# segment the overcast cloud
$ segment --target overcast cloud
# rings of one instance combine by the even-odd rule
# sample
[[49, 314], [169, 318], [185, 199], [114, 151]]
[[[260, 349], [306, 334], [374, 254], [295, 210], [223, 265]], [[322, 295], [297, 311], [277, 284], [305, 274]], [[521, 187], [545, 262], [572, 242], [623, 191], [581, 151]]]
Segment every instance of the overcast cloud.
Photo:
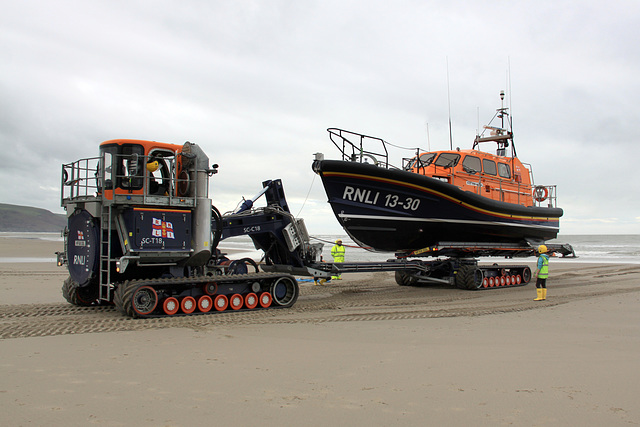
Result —
[[97, 155], [100, 141], [117, 138], [147, 139], [182, 144], [186, 140], [199, 144], [221, 168], [211, 180], [211, 198], [222, 212], [233, 209], [242, 196], [251, 197], [260, 190], [263, 179], [282, 178], [292, 211], [304, 218], [311, 234], [342, 232], [311, 169], [314, 152], [324, 152], [328, 159], [340, 155], [328, 139], [326, 127], [338, 127], [380, 137], [397, 145], [427, 147], [427, 122], [432, 150], [449, 148], [447, 79], [449, 86], [454, 145], [470, 149], [478, 125], [488, 121], [500, 105], [499, 91], [509, 89], [519, 158], [532, 165], [537, 184], [558, 184], [559, 205], [566, 211], [560, 225], [562, 234], [640, 233], [640, 186], [636, 166], [640, 152], [637, 142], [640, 92], [640, 3], [634, 0], [590, 1], [382, 1], [219, 1], [10, 1], [0, 0], [0, 201], [63, 212], [59, 205], [61, 163]]

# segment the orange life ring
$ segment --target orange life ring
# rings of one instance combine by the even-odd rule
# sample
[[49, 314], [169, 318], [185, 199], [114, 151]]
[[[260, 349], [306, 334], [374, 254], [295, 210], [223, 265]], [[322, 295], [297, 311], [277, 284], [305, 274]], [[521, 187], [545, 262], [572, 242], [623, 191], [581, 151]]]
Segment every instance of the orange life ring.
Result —
[[542, 186], [536, 186], [534, 189], [534, 197], [537, 202], [541, 202], [545, 201], [548, 197], [548, 190], [546, 187]]

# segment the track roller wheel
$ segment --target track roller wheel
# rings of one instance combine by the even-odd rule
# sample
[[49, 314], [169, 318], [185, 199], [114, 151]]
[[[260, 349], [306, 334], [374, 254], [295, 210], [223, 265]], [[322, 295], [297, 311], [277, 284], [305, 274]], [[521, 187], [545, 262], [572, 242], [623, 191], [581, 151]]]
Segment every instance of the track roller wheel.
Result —
[[250, 293], [246, 295], [244, 299], [246, 308], [250, 309], [254, 309], [258, 304], [258, 298], [256, 294], [254, 293]]
[[505, 275], [505, 284], [506, 286], [510, 286], [511, 284], [511, 277], [507, 275], [506, 277]]
[[489, 286], [491, 287], [495, 287], [495, 279], [494, 277], [490, 277], [489, 280]]
[[506, 281], [504, 276], [501, 276], [499, 279], [499, 286], [505, 286]]
[[516, 285], [518, 284], [516, 280], [516, 276], [514, 275], [512, 275], [511, 278], [511, 285], [515, 286]]
[[272, 302], [272, 298], [270, 293], [266, 292], [264, 292], [260, 295], [259, 302], [260, 306], [264, 308], [266, 308], [270, 306]]
[[229, 304], [228, 298], [224, 295], [219, 295], [215, 297], [214, 302], [214, 306], [217, 311], [224, 311], [228, 306], [228, 302]]
[[232, 310], [238, 310], [243, 307], [244, 301], [242, 295], [238, 294], [233, 294], [229, 299], [229, 305]]
[[532, 276], [531, 271], [529, 267], [525, 267], [522, 272], [522, 282], [526, 284], [527, 283], [530, 281]]
[[198, 310], [204, 313], [208, 312], [212, 309], [213, 305], [213, 301], [210, 296], [206, 295], [202, 295], [198, 300]]
[[175, 314], [179, 311], [180, 305], [177, 299], [173, 297], [169, 297], [164, 300], [163, 305], [163, 309], [164, 313], [170, 316]]
[[522, 283], [522, 277], [520, 275], [516, 275], [516, 282], [518, 285]]
[[482, 286], [482, 287], [486, 288], [489, 287], [489, 278], [484, 277], [486, 278], [483, 279]]
[[207, 283], [203, 286], [203, 290], [207, 295], [211, 296], [217, 293], [218, 286], [216, 282], [209, 282], [211, 283]]
[[194, 312], [197, 306], [196, 302], [194, 298], [190, 296], [185, 296], [182, 300], [180, 305], [182, 310], [185, 314], [190, 314]]

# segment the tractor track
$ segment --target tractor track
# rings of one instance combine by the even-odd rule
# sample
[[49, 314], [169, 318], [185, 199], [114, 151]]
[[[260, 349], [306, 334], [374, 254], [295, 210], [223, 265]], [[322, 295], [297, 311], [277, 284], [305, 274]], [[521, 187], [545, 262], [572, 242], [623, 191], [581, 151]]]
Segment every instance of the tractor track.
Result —
[[[124, 316], [112, 306], [78, 307], [63, 302], [57, 303], [10, 305], [0, 305], [0, 338], [4, 339], [172, 328], [186, 328], [194, 330], [210, 330], [220, 326], [270, 324], [308, 324], [338, 322], [384, 321], [395, 320], [483, 316], [548, 308], [584, 299], [640, 292], [640, 266], [627, 266], [613, 265], [587, 271], [559, 271], [553, 276], [549, 299], [542, 303], [533, 301], [533, 283], [523, 287], [507, 289], [492, 289], [481, 292], [465, 291], [443, 286], [415, 287], [398, 286], [390, 273], [376, 273], [375, 279], [346, 280], [322, 286], [302, 285], [299, 300], [292, 308], [224, 312], [199, 315], [135, 319]], [[585, 274], [589, 274], [589, 281], [584, 280]]]

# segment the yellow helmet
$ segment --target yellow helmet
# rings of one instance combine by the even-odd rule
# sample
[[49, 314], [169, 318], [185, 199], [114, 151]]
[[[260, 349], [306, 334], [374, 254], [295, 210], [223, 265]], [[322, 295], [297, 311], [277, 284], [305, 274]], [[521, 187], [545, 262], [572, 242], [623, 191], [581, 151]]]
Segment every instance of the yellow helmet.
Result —
[[548, 249], [545, 245], [540, 245], [538, 248], [538, 252], [541, 253], [545, 253], [549, 250]]
[[155, 161], [151, 161], [147, 163], [146, 167], [148, 171], [152, 173], [158, 170], [159, 164], [159, 163], [156, 159]]
[[339, 239], [334, 242], [337, 244], [342, 244], [342, 240], [340, 239]]

